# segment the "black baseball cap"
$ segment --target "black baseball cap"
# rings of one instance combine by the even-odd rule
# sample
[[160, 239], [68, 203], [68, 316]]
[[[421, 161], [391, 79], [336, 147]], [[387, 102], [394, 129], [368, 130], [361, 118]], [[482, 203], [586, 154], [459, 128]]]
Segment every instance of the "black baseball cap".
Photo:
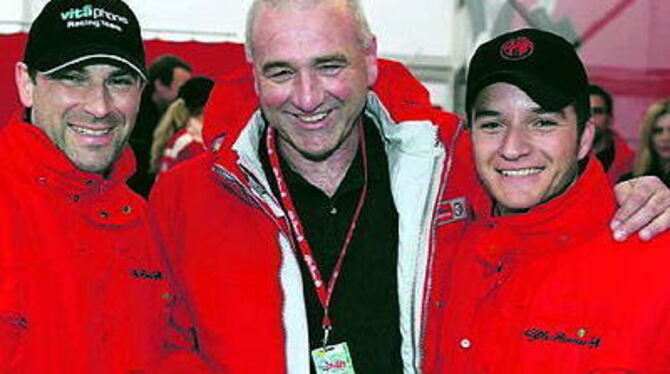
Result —
[[31, 25], [23, 61], [28, 67], [47, 74], [88, 60], [106, 60], [128, 66], [146, 80], [145, 53], [138, 20], [130, 8], [122, 0], [50, 0]]
[[472, 106], [479, 92], [487, 86], [497, 82], [503, 82], [513, 84], [521, 89], [545, 110], [559, 110], [570, 104], [574, 103], [579, 118], [589, 118], [590, 112], [588, 89], [589, 85], [586, 71], [572, 44], [556, 34], [536, 29], [527, 28], [503, 34], [481, 45], [476, 51], [470, 63], [467, 80], [466, 105], [467, 114], [471, 112]]

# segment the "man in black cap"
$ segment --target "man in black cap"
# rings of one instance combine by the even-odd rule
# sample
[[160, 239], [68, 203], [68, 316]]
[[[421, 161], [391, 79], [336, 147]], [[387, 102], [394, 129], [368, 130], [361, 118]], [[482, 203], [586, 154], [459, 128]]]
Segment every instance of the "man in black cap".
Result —
[[471, 216], [459, 240], [453, 238], [447, 251], [454, 254], [450, 266], [435, 274], [434, 283], [443, 287], [441, 313], [433, 314], [433, 327], [440, 332], [433, 341], [425, 341], [433, 354], [425, 357], [424, 368], [431, 373], [667, 373], [670, 369], [668, 358], [670, 351], [670, 275], [662, 264], [670, 262], [670, 236], [663, 234], [651, 242], [633, 240], [614, 242], [607, 224], [617, 205], [601, 165], [590, 153], [595, 131], [590, 115], [588, 81], [585, 69], [571, 44], [557, 35], [534, 29], [526, 29], [502, 35], [480, 46], [471, 61], [468, 76], [466, 102], [470, 136], [477, 173], [489, 196], [474, 202]]
[[163, 325], [161, 318], [172, 294], [150, 233], [144, 201], [129, 190], [124, 181], [134, 172], [134, 158], [126, 143], [133, 126], [145, 80], [145, 56], [138, 21], [126, 4], [118, 0], [55, 0], [48, 2], [31, 27], [23, 61], [16, 63], [15, 76], [21, 101], [26, 109], [26, 119], [15, 118], [0, 130], [0, 150], [3, 161], [0, 178], [0, 371], [15, 373], [113, 373], [148, 372], [162, 345]]

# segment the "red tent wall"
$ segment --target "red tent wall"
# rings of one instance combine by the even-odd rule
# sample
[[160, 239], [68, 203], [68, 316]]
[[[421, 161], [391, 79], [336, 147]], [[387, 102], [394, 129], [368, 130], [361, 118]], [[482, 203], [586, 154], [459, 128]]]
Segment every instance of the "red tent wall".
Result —
[[[639, 123], [647, 109], [652, 103], [662, 98], [670, 98], [670, 44], [666, 41], [670, 33], [670, 24], [667, 20], [667, 16], [670, 12], [670, 0], [601, 0], [595, 1], [573, 0], [558, 0], [551, 18], [556, 22], [567, 19], [571, 22], [582, 43], [579, 48], [579, 52], [587, 66], [591, 81], [604, 87], [614, 96], [614, 126], [628, 141], [631, 145], [637, 145], [639, 138]], [[526, 5], [531, 7], [537, 4], [539, 0], [520, 0]]]

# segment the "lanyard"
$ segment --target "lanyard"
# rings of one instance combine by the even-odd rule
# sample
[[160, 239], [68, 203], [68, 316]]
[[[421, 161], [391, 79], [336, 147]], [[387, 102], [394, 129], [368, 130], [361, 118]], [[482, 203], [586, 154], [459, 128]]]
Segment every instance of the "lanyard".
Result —
[[281, 200], [286, 210], [293, 232], [295, 240], [304, 261], [308, 268], [317, 293], [317, 296], [324, 311], [324, 316], [322, 322], [322, 327], [324, 331], [323, 346], [327, 345], [328, 337], [332, 327], [332, 322], [329, 316], [329, 307], [334, 288], [343, 264], [343, 260], [345, 256], [364, 203], [367, 190], [368, 174], [366, 147], [362, 124], [359, 124], [359, 141], [362, 157], [364, 182], [353, 217], [346, 235], [337, 261], [327, 285], [327, 289], [323, 281], [311, 248], [304, 235], [304, 231], [281, 171], [275, 140], [276, 131], [273, 127], [269, 126], [267, 134], [267, 149], [270, 162], [278, 187]]

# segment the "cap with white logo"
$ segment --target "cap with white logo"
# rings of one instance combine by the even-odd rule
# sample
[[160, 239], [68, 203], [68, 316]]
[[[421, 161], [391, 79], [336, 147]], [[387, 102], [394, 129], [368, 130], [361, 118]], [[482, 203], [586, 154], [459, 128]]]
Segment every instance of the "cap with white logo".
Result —
[[69, 66], [90, 60], [107, 60], [126, 65], [138, 73], [142, 78], [146, 79], [145, 55], [139, 23], [134, 13], [122, 0], [50, 0], [31, 25], [23, 61], [28, 67], [47, 74]]

